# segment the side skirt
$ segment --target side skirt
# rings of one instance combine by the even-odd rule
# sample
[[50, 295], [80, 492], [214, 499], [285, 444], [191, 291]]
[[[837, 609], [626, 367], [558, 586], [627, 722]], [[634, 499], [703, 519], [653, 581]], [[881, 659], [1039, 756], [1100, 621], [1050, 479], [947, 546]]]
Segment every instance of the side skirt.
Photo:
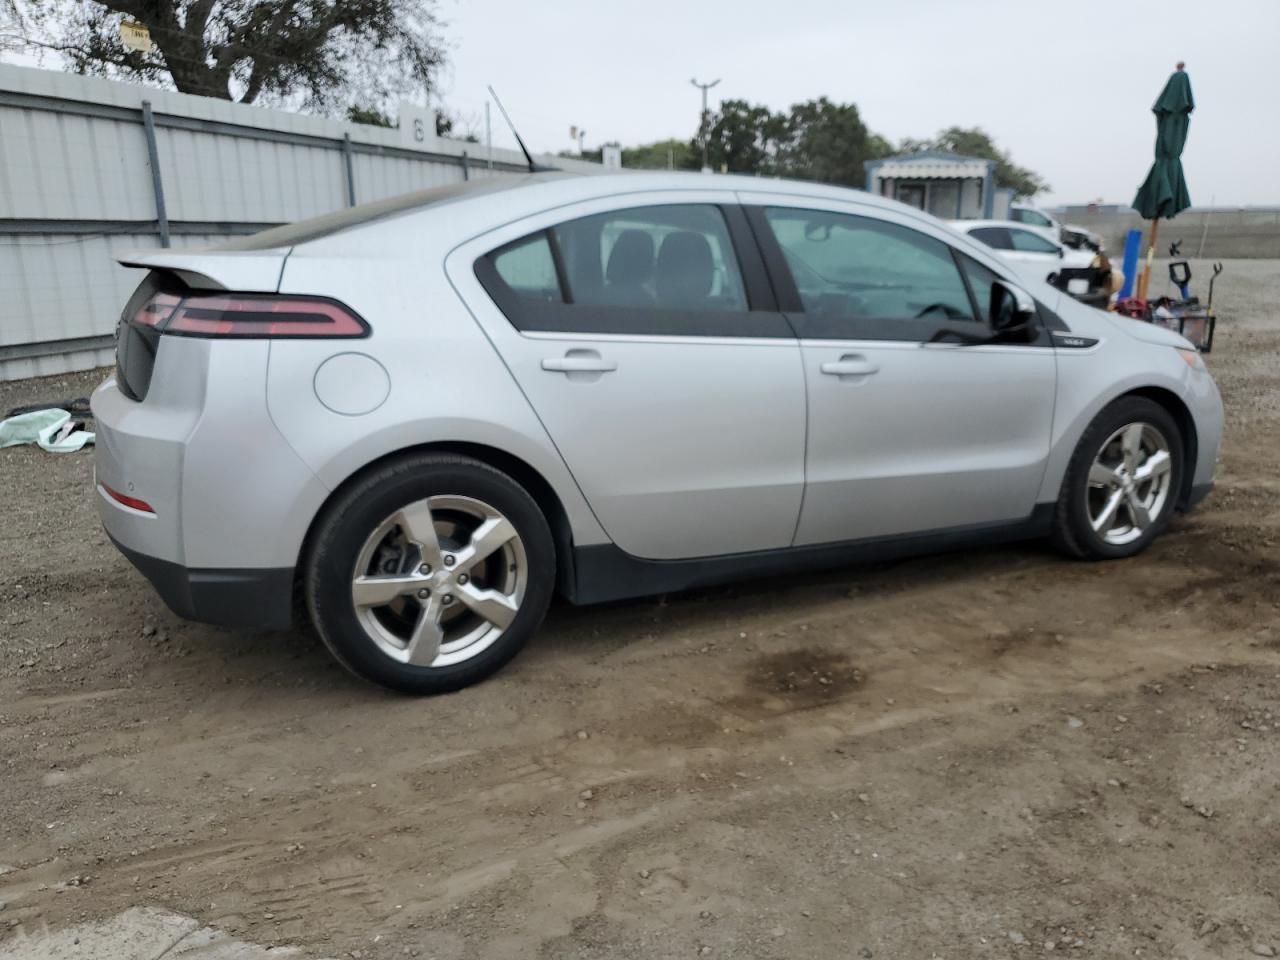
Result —
[[686, 560], [649, 560], [632, 556], [611, 543], [573, 548], [574, 576], [570, 602], [581, 605], [681, 591], [785, 573], [888, 560], [910, 556], [1042, 537], [1050, 533], [1055, 505], [1043, 502], [1024, 520], [1007, 523], [975, 525], [894, 537], [887, 537]]

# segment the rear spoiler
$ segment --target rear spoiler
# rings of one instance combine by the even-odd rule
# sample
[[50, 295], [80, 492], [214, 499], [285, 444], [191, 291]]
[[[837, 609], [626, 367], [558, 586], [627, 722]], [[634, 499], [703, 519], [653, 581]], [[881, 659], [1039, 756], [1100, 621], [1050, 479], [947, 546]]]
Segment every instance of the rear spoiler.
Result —
[[165, 271], [177, 276], [191, 289], [273, 293], [278, 291], [284, 264], [291, 247], [239, 252], [217, 252], [206, 250], [194, 250], [187, 252], [170, 250], [154, 251], [139, 251], [117, 258], [119, 263], [125, 267]]

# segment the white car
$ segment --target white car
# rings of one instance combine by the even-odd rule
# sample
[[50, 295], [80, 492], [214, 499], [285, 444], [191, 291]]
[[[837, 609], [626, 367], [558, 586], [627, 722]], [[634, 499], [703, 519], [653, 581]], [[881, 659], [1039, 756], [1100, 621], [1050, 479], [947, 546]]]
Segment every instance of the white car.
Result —
[[951, 222], [955, 228], [991, 248], [1026, 278], [1043, 281], [1063, 268], [1086, 268], [1092, 265], [1096, 254], [1088, 250], [1074, 250], [1047, 237], [1042, 231], [1026, 227], [1019, 223], [1011, 221], [972, 220]]
[[[232, 626], [286, 629], [301, 613], [351, 671], [388, 687], [421, 693], [458, 689], [499, 669], [536, 631], [554, 593], [585, 604], [755, 577], [769, 591], [783, 571], [1047, 534], [1068, 555], [1099, 560], [1134, 556], [1211, 489], [1223, 416], [1218, 390], [1195, 348], [1173, 331], [1086, 307], [1040, 281], [1024, 280], [989, 249], [915, 209], [868, 193], [816, 184], [690, 173], [541, 174], [452, 185], [368, 204], [205, 250], [148, 251], [122, 261], [147, 271], [119, 323], [116, 372], [92, 396], [97, 430], [95, 495], [106, 532], [179, 615]], [[1032, 589], [1055, 590], [1050, 570]]]
[[1014, 204], [1010, 206], [1009, 219], [1023, 225], [1038, 228], [1052, 239], [1059, 241], [1073, 249], [1101, 251], [1104, 245], [1101, 236], [1078, 225], [1064, 224], [1047, 212], [1022, 204]]

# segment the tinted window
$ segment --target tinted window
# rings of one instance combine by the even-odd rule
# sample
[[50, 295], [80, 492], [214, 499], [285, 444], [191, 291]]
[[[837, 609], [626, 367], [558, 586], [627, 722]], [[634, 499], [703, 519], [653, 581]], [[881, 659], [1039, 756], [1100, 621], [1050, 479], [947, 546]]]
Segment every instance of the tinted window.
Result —
[[1057, 255], [1058, 251], [1057, 245], [1041, 235], [1028, 230], [1010, 229], [1008, 232], [1010, 236], [1013, 249], [1028, 252], [1051, 254]]
[[995, 249], [1008, 250], [1013, 248], [1008, 228], [1000, 227], [982, 227], [973, 229], [968, 232], [970, 236]]
[[563, 260], [571, 303], [584, 306], [642, 308], [648, 310], [747, 311], [743, 282], [723, 214], [714, 205], [669, 205], [627, 209], [581, 218], [552, 228]]
[[493, 264], [498, 274], [511, 290], [522, 297], [559, 303], [563, 300], [549, 242], [545, 233], [540, 233], [512, 243], [493, 254]]
[[735, 205], [687, 204], [629, 208], [572, 220], [531, 234], [486, 253], [474, 262], [476, 277], [511, 324], [520, 331], [616, 335], [780, 338], [793, 339], [796, 332], [777, 308], [744, 212]]
[[768, 208], [765, 216], [792, 273], [806, 316], [821, 319], [821, 324], [806, 324], [806, 335], [836, 336], [888, 335], [881, 320], [904, 325], [904, 333], [924, 325], [974, 320], [971, 301], [947, 244], [909, 228], [871, 218], [820, 211]]

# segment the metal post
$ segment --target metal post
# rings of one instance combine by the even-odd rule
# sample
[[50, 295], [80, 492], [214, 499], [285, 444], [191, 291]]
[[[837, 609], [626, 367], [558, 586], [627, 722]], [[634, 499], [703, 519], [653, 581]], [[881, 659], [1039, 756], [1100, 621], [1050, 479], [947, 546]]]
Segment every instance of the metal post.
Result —
[[169, 225], [165, 203], [162, 178], [159, 162], [154, 119], [150, 101], [144, 100], [142, 104], [142, 114], [150, 167], [160, 243], [163, 248], [170, 248], [170, 238]]
[[342, 149], [343, 153], [347, 185], [347, 194], [348, 206], [356, 206], [356, 197], [353, 164], [353, 157], [350, 132], [344, 134]]
[[709, 131], [708, 91], [720, 83], [720, 78], [708, 83], [700, 83], [694, 78], [689, 82], [701, 90], [702, 100], [702, 110], [699, 130], [702, 143], [702, 168], [703, 172], [709, 171], [709, 152], [708, 147]]
[[488, 100], [485, 101], [485, 138], [487, 162], [488, 167], [491, 171], [493, 166], [491, 129], [490, 116], [490, 105]]
[[1202, 234], [1197, 254], [1197, 259], [1202, 258], [1209, 225], [1210, 212], [1216, 204], [1216, 195], [1212, 195], [1211, 200], [1210, 209], [1205, 211], [1202, 220]]
[[464, 181], [469, 181], [470, 177], [469, 162], [468, 152], [465, 149], [462, 153], [462, 168]]

